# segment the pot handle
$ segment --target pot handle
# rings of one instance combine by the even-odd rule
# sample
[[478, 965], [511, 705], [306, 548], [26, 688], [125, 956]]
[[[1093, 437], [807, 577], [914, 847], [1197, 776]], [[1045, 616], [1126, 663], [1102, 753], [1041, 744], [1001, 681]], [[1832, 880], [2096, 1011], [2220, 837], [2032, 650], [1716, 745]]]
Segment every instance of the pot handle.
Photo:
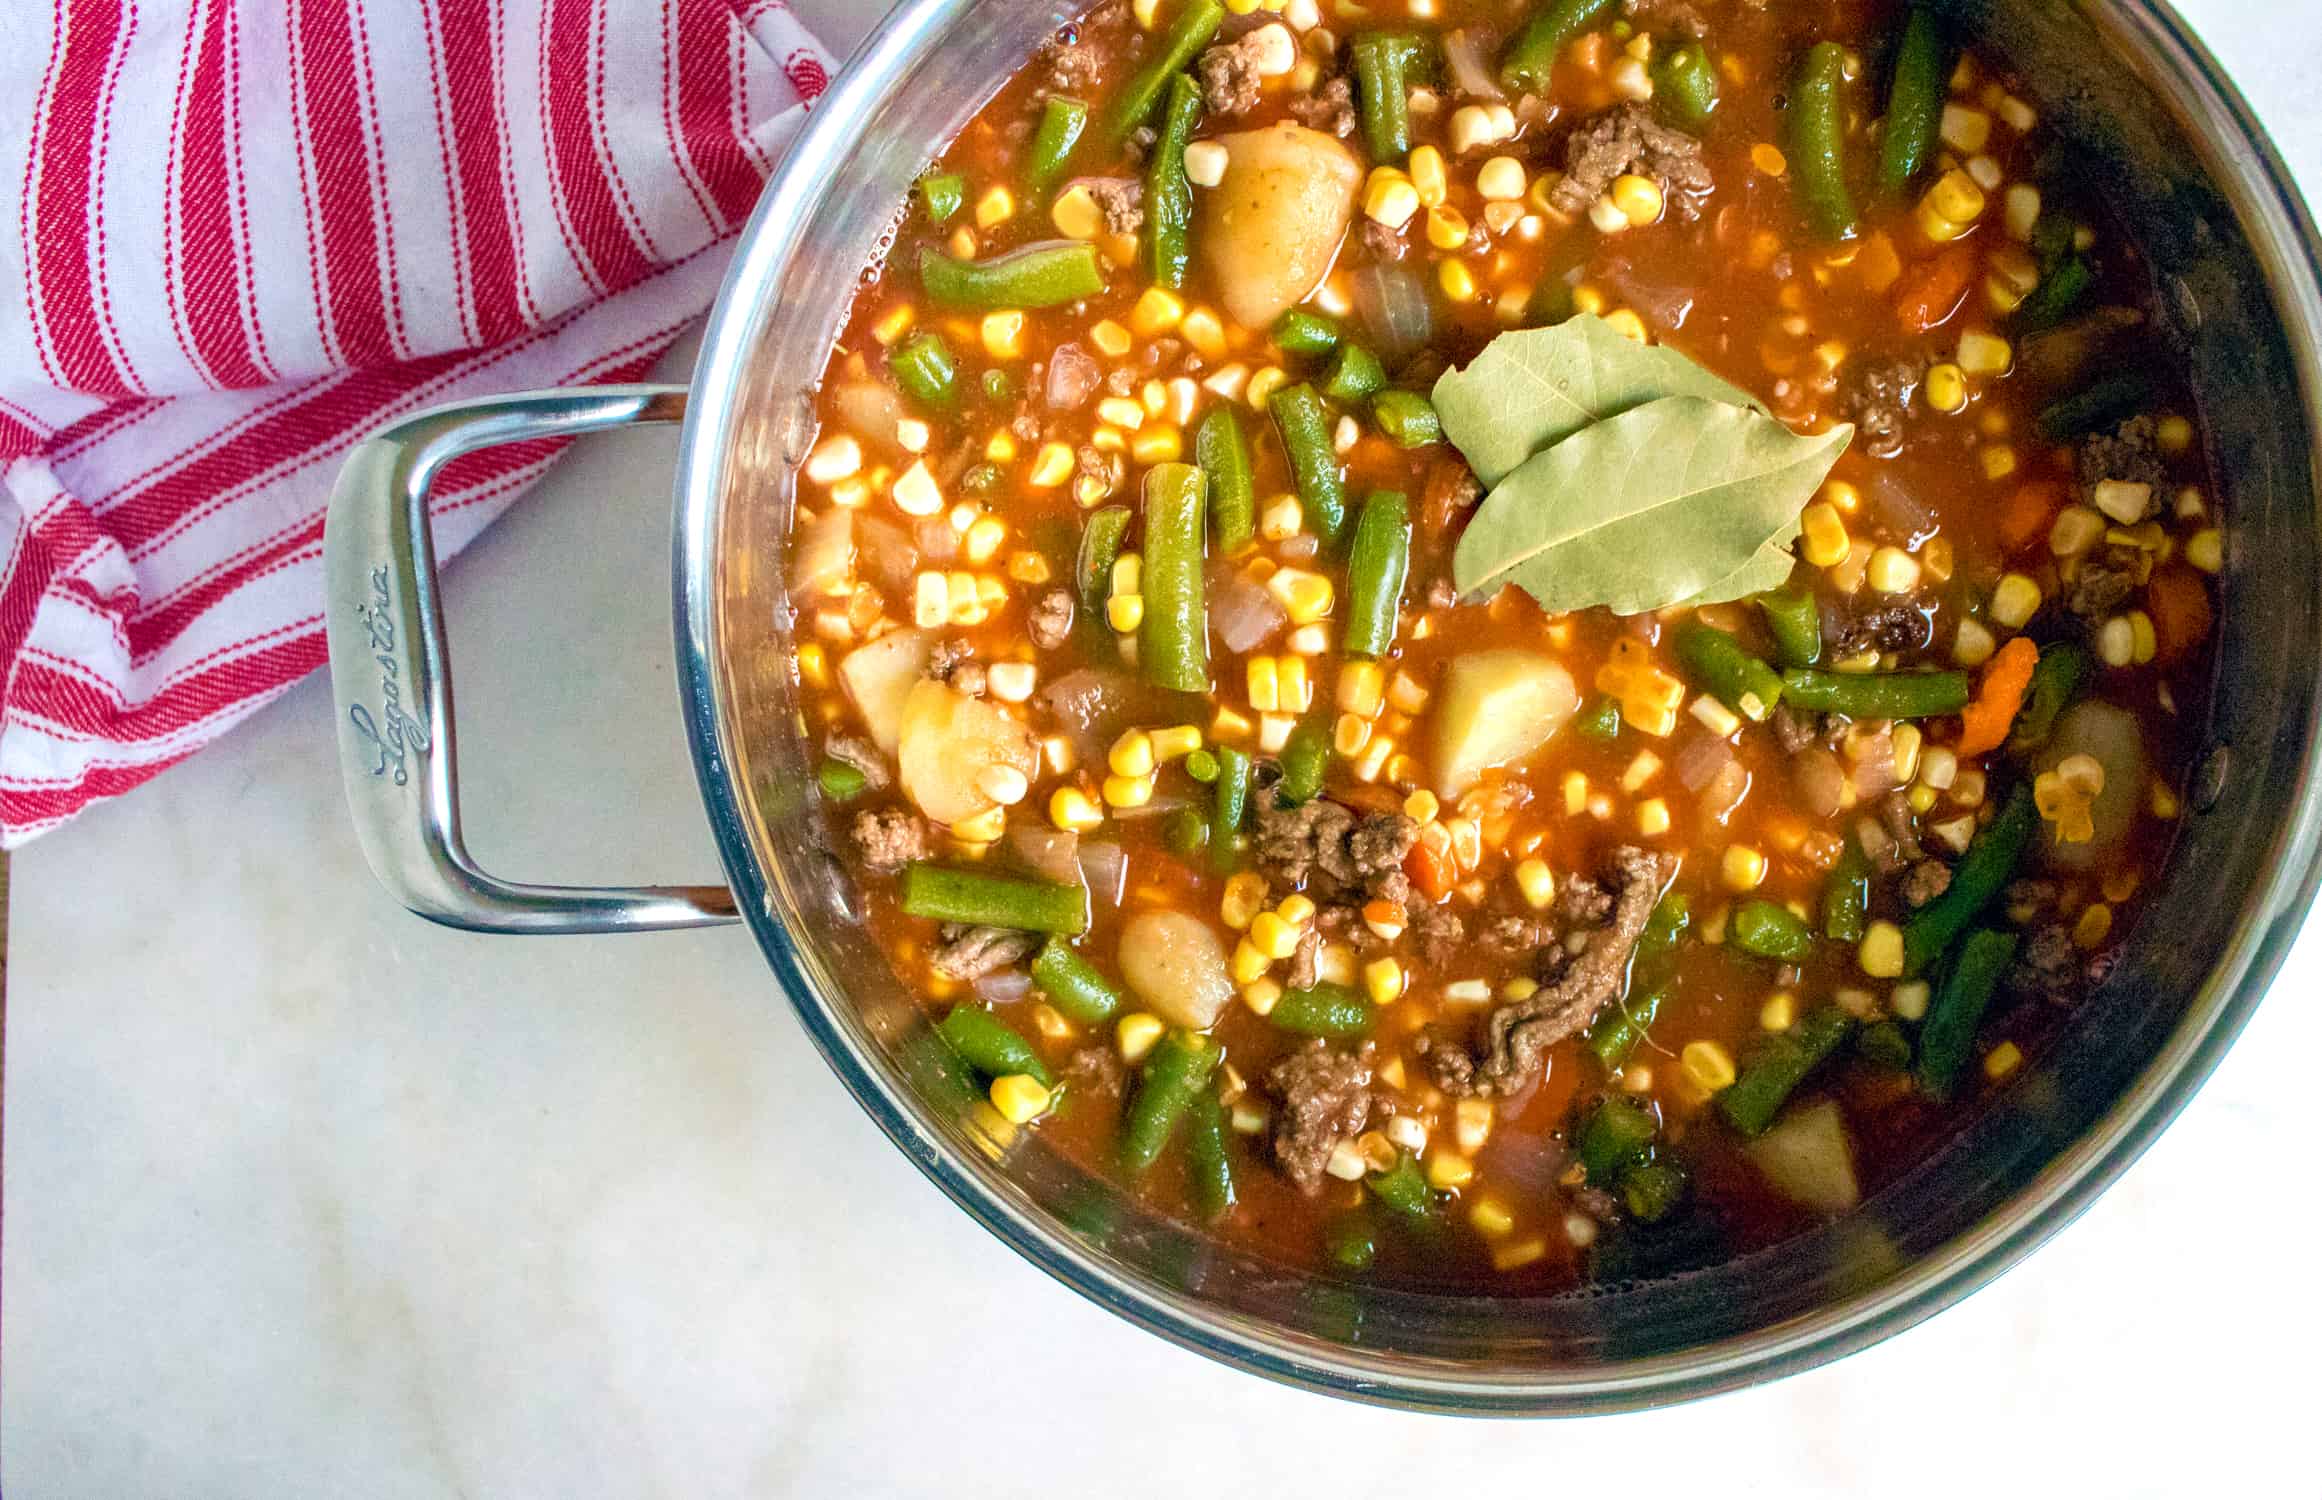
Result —
[[464, 453], [509, 443], [568, 437], [595, 430], [682, 420], [687, 397], [683, 386], [612, 386], [506, 395], [446, 405], [397, 423], [363, 442], [350, 454], [330, 502], [325, 537], [326, 624], [344, 782], [359, 841], [377, 878], [413, 912], [456, 928], [498, 933], [595, 933], [680, 928], [737, 921], [734, 899], [724, 886], [575, 888], [508, 882], [482, 871], [465, 850], [459, 823], [450, 668], [438, 595], [429, 514], [429, 487], [446, 464]]

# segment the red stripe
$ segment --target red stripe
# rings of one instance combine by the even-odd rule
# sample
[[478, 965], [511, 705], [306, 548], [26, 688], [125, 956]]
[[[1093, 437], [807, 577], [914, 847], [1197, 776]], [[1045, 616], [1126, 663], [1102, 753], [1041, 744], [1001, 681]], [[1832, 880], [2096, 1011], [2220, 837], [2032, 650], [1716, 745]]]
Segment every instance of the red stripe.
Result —
[[436, 134], [438, 170], [442, 173], [454, 288], [454, 309], [460, 324], [462, 342], [471, 347], [478, 341], [473, 281], [469, 271], [467, 216], [463, 209], [461, 187], [454, 161], [446, 94], [447, 86], [440, 26], [434, 0], [421, 0], [416, 9], [421, 23], [429, 90]]
[[78, 457], [87, 450], [160, 410], [165, 403], [161, 400], [128, 400], [104, 405], [59, 430], [48, 445], [52, 463], [62, 463]]
[[444, 49], [439, 63], [448, 83], [452, 141], [462, 209], [466, 273], [471, 279], [481, 342], [498, 343], [526, 327], [511, 211], [501, 170], [508, 147], [496, 106], [500, 84], [493, 49], [476, 46], [470, 37]]
[[554, 190], [592, 282], [608, 294], [633, 284], [654, 269], [651, 261], [621, 220], [608, 177], [594, 148], [591, 121], [591, 16], [588, 0], [552, 0], [545, 32], [546, 63], [542, 79]]
[[11, 696], [12, 710], [50, 720], [70, 728], [100, 732], [107, 741], [118, 743], [160, 739], [199, 725], [261, 693], [276, 691], [322, 662], [320, 631], [221, 663], [178, 682], [170, 692], [136, 708], [124, 710], [107, 690], [56, 668], [35, 655], [20, 658]]
[[677, 59], [678, 113], [686, 155], [714, 197], [725, 226], [746, 220], [763, 182], [758, 169], [735, 136], [732, 128], [735, 100], [730, 64], [736, 24], [723, 0], [678, 0], [679, 31], [686, 35], [724, 35], [725, 45], [712, 48], [705, 42], [680, 50]]
[[652, 226], [638, 209], [613, 146], [605, 101], [605, 82], [608, 74], [606, 54], [607, 37], [610, 27], [606, 0], [597, 0], [592, 6], [592, 62], [587, 72], [587, 104], [592, 143], [615, 197], [624, 228], [642, 247], [647, 261], [657, 263], [666, 258], [654, 237]]
[[203, 32], [196, 16], [184, 27], [163, 161], [163, 193], [166, 214], [162, 232], [163, 288], [172, 331], [181, 354], [203, 382], [214, 384], [194, 345], [187, 328], [179, 272], [183, 248], [179, 218], [182, 209], [185, 132], [189, 83], [197, 65]]
[[186, 758], [197, 746], [156, 761], [116, 767], [94, 767], [69, 786], [37, 790], [0, 787], [0, 824], [15, 834], [37, 824], [60, 822], [74, 815], [91, 801], [121, 795]]
[[225, 159], [232, 185], [235, 233], [232, 243], [238, 266], [242, 267], [242, 282], [246, 299], [242, 310], [254, 362], [267, 381], [276, 378], [262, 320], [256, 315], [254, 274], [249, 269], [251, 238], [248, 208], [247, 180], [241, 149], [241, 61], [239, 25], [226, 27], [226, 107], [228, 139], [225, 148]]
[[389, 287], [379, 255], [378, 206], [373, 187], [371, 154], [362, 119], [363, 102], [355, 78], [355, 46], [346, 9], [332, 0], [301, 0], [295, 5], [292, 86], [302, 100], [302, 125], [314, 172], [313, 203], [320, 216], [323, 310], [343, 363], [364, 364], [395, 358], [398, 353], [386, 319]]
[[37, 144], [38, 175], [28, 247], [33, 263], [37, 302], [34, 317], [55, 357], [59, 385], [103, 395], [129, 395], [132, 383], [102, 338], [91, 252], [92, 202], [105, 85], [126, 21], [123, 0], [60, 0], [61, 59]]
[[678, 175], [713, 233], [725, 226], [726, 220], [720, 216], [682, 145], [682, 132], [678, 117], [677, 103], [680, 55], [679, 32], [672, 0], [662, 0], [660, 22], [662, 49], [662, 121], [666, 147]]
[[[0, 587], [0, 663], [14, 664], [30, 631], [47, 580], [53, 573], [46, 547], [28, 524], [19, 527], [16, 547]], [[0, 678], [0, 697], [7, 696], [8, 681]]]
[[[178, 635], [218, 602], [288, 564], [319, 551], [325, 518], [319, 513], [302, 522], [287, 535], [253, 554], [238, 558], [233, 567], [196, 587], [184, 591], [163, 607], [132, 620], [127, 628], [132, 666], [140, 666], [175, 640]], [[174, 687], [155, 695], [156, 702], [175, 693]]]
[[247, 331], [254, 321], [246, 275], [231, 219], [235, 206], [227, 152], [227, 34], [230, 24], [227, 0], [218, 0], [202, 18], [181, 132], [183, 155], [177, 183], [177, 237], [168, 244], [175, 266], [168, 283], [174, 310], [182, 302], [195, 353], [215, 384], [239, 389], [264, 385], [272, 378], [253, 353]]

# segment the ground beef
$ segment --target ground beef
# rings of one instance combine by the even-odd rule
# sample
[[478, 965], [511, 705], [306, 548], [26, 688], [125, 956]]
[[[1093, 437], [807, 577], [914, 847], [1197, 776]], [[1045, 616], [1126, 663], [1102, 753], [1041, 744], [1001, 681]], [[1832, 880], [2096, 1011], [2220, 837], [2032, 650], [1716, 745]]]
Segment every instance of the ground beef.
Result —
[[1359, 1133], [1369, 1121], [1374, 1102], [1370, 1087], [1376, 1048], [1367, 1042], [1355, 1051], [1342, 1051], [1317, 1038], [1273, 1065], [1265, 1076], [1266, 1085], [1280, 1103], [1273, 1120], [1272, 1143], [1276, 1163], [1300, 1189], [1310, 1195], [1319, 1192], [1325, 1181], [1325, 1166], [1338, 1143]]
[[1905, 862], [1924, 859], [1924, 852], [1916, 837], [1915, 815], [1909, 804], [1907, 794], [1899, 789], [1887, 793], [1879, 799], [1876, 808], [1881, 825], [1893, 842], [1897, 855]]
[[865, 790], [872, 792], [883, 791], [891, 779], [886, 761], [873, 744], [857, 737], [833, 733], [825, 742], [825, 755], [859, 771], [865, 779]]
[[1412, 913], [1410, 931], [1418, 947], [1422, 960], [1430, 969], [1443, 970], [1456, 962], [1462, 952], [1465, 935], [1465, 922], [1457, 914], [1441, 906], [1422, 906]]
[[1116, 234], [1134, 234], [1142, 227], [1144, 218], [1142, 204], [1143, 184], [1134, 178], [1090, 178], [1085, 184], [1103, 215], [1107, 231]]
[[2090, 625], [2098, 624], [2118, 610], [2137, 589], [2144, 555], [2135, 547], [2109, 546], [2082, 559], [2064, 595], [2065, 608]]
[[913, 861], [927, 858], [931, 848], [931, 838], [927, 825], [917, 816], [901, 809], [874, 809], [858, 813], [849, 830], [867, 869], [874, 874], [891, 874]]
[[966, 981], [1019, 962], [1028, 957], [1041, 940], [1039, 934], [1011, 928], [950, 923], [940, 926], [937, 943], [928, 956], [935, 973], [953, 980]]
[[2067, 929], [2060, 923], [2049, 923], [2034, 929], [2019, 947], [2016, 961], [2007, 977], [2007, 986], [2014, 994], [2057, 1002], [2069, 1001], [2077, 994], [2083, 974], [2083, 960]]
[[1146, 124], [1133, 130], [1124, 143], [1124, 156], [1132, 167], [1141, 167], [1157, 138], [1155, 128]]
[[1357, 121], [1351, 86], [1345, 77], [1333, 77], [1319, 83], [1313, 93], [1290, 101], [1289, 112], [1304, 126], [1342, 138], [1353, 135]]
[[1652, 178], [1663, 191], [1666, 214], [1683, 223], [1699, 216], [1702, 199], [1714, 186], [1699, 139], [1659, 123], [1648, 105], [1626, 101], [1576, 127], [1566, 142], [1566, 174], [1551, 191], [1551, 205], [1569, 217], [1579, 218], [1608, 190], [1616, 178], [1631, 173]]
[[1027, 408], [1018, 411], [1010, 420], [1009, 429], [1016, 438], [1027, 444], [1037, 442], [1041, 437], [1042, 429], [1039, 419]]
[[1464, 460], [1452, 453], [1446, 453], [1432, 463], [1425, 478], [1422, 494], [1423, 512], [1430, 526], [1447, 526], [1462, 519], [1483, 497], [1483, 485]]
[[1654, 31], [1674, 31], [1686, 37], [1699, 38], [1707, 34], [1707, 24], [1693, 5], [1684, 0], [1623, 0], [1624, 15]]
[[1110, 0], [1085, 16], [1079, 24], [1061, 30], [1042, 47], [1036, 60], [1047, 69], [1046, 83], [1055, 92], [1085, 96], [1100, 85], [1105, 72], [1106, 43], [1102, 33], [1115, 30], [1125, 31], [1133, 18], [1126, 0]]
[[1905, 599], [1871, 607], [1849, 616], [1838, 630], [1833, 656], [1842, 661], [1871, 652], [1906, 652], [1924, 649], [1932, 639], [1931, 621], [1921, 607]]
[[1070, 636], [1074, 619], [1074, 602], [1072, 594], [1067, 590], [1055, 589], [1046, 594], [1032, 610], [1027, 619], [1027, 632], [1036, 647], [1043, 650], [1054, 650], [1064, 645]]
[[1566, 878], [1556, 893], [1557, 912], [1566, 923], [1575, 926], [1598, 926], [1609, 918], [1615, 908], [1615, 896], [1594, 879], [1580, 874]]
[[1900, 356], [1865, 353], [1849, 361], [1841, 378], [1841, 402], [1857, 429], [1857, 442], [1874, 457], [1890, 458], [1902, 447], [1904, 422], [1912, 396], [1924, 374], [1926, 363], [1922, 356]]
[[1786, 704], [1777, 704], [1768, 722], [1777, 742], [1786, 754], [1797, 755], [1813, 745], [1819, 736], [1819, 714]]
[[2112, 433], [2094, 433], [2082, 440], [2077, 459], [2077, 471], [2081, 484], [2089, 489], [2106, 480], [2160, 486], [2166, 477], [2166, 468], [2158, 449], [2156, 420], [2147, 414], [2129, 418]]
[[1489, 918], [1479, 930], [1477, 941], [1486, 952], [1499, 956], [1521, 956], [1551, 945], [1556, 939], [1555, 925], [1545, 918], [1534, 915], [1503, 914]]
[[1215, 44], [1201, 53], [1194, 68], [1202, 89], [1204, 105], [1209, 114], [1228, 117], [1244, 114], [1255, 108], [1261, 99], [1262, 79], [1258, 71], [1259, 54], [1265, 49], [1254, 31], [1234, 42]]
[[988, 680], [986, 667], [974, 659], [974, 648], [965, 641], [945, 640], [937, 643], [931, 653], [927, 669], [927, 676], [969, 696], [980, 696], [985, 692]]
[[1397, 227], [1387, 225], [1366, 215], [1362, 220], [1361, 231], [1362, 242], [1374, 260], [1391, 263], [1403, 259], [1408, 246], [1407, 235], [1408, 225]]
[[1324, 942], [1319, 925], [1304, 931], [1288, 963], [1287, 986], [1293, 989], [1311, 988], [1320, 978], [1320, 952]]
[[1120, 1095], [1126, 1080], [1126, 1067], [1115, 1048], [1104, 1045], [1089, 1045], [1073, 1052], [1065, 1064], [1064, 1075], [1067, 1082], [1084, 1090], [1111, 1095]]
[[1343, 804], [1319, 798], [1295, 808], [1261, 807], [1253, 851], [1258, 867], [1277, 891], [1304, 890], [1321, 905], [1373, 898], [1407, 902], [1411, 888], [1400, 867], [1417, 836], [1417, 822], [1402, 813], [1383, 812], [1360, 815]]
[[1485, 1019], [1483, 1046], [1473, 1049], [1453, 1043], [1430, 1041], [1425, 1054], [1436, 1084], [1453, 1097], [1484, 1097], [1509, 1094], [1523, 1088], [1539, 1075], [1547, 1049], [1584, 1029], [1625, 986], [1630, 955], [1676, 865], [1674, 858], [1629, 845], [1611, 851], [1605, 874], [1617, 891], [1607, 923], [1588, 935], [1578, 951], [1566, 958], [1564, 948], [1546, 950], [1555, 956], [1555, 973], [1530, 997], [1496, 1006]]
[[1907, 905], [1915, 909], [1927, 904], [1943, 894], [1950, 886], [1952, 875], [1951, 868], [1937, 859], [1923, 859], [1906, 872], [1900, 884], [1900, 894]]

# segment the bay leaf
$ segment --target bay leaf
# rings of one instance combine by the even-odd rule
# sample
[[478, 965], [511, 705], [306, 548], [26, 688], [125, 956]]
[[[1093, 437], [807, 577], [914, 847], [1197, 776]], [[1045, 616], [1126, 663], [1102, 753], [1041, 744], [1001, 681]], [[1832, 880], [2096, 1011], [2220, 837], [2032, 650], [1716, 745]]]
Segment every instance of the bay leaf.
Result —
[[1465, 368], [1446, 371], [1433, 386], [1432, 399], [1447, 435], [1487, 489], [1543, 449], [1596, 422], [1661, 398], [1691, 396], [1747, 407], [1759, 406], [1750, 393], [1716, 376], [1675, 350], [1631, 341], [1600, 318], [1582, 313], [1550, 327], [1501, 333]]
[[1790, 548], [1800, 528], [1793, 524], [1762, 545], [1741, 568], [1695, 595], [1678, 602], [1689, 607], [1731, 602], [1781, 587], [1787, 583], [1797, 560]]
[[1513, 581], [1553, 614], [1603, 605], [1623, 614], [1649, 611], [1700, 596], [1736, 578], [1770, 540], [1788, 530], [1853, 435], [1851, 424], [1804, 437], [1759, 411], [1697, 396], [1658, 399], [1581, 429], [1520, 465], [1484, 498], [1454, 554], [1454, 582], [1462, 595], [1483, 596]]

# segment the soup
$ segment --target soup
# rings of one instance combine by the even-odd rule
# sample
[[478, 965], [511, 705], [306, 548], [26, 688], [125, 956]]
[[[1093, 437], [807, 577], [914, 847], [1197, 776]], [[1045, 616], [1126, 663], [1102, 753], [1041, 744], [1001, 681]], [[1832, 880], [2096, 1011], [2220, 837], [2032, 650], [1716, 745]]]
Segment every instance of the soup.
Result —
[[1099, 6], [1026, 63], [922, 178], [830, 357], [787, 560], [822, 801], [877, 938], [978, 1087], [989, 1129], [1030, 1130], [1163, 1211], [1286, 1265], [1437, 1289], [1537, 1292], [1747, 1253], [1849, 1208], [1916, 1163], [2093, 994], [2167, 848], [2205, 687], [2220, 538], [2198, 425], [2137, 255], [2040, 122], [2032, 91], [1921, 11], [1862, 0], [1807, 5], [1147, 0]]

